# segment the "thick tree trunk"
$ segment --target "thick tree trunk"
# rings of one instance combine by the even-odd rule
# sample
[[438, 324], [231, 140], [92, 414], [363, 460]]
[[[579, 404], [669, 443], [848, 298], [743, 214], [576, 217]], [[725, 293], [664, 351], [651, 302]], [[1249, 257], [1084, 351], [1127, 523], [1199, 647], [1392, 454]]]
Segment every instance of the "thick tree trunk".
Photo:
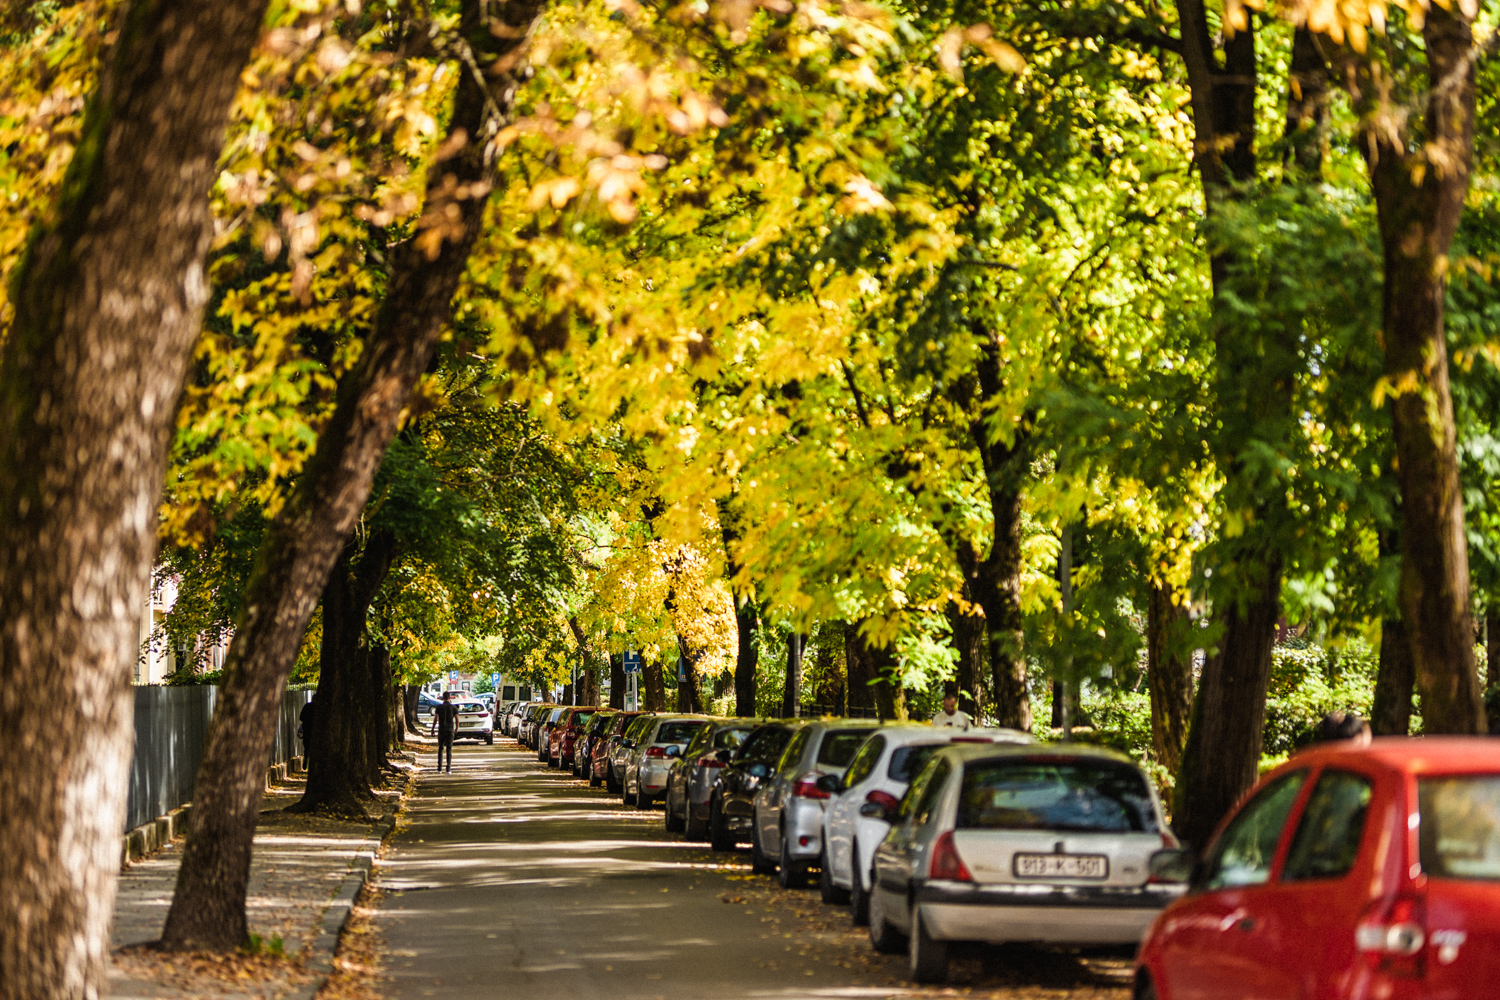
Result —
[[387, 679], [386, 688], [386, 726], [390, 741], [387, 746], [388, 750], [400, 747], [407, 740], [404, 707], [404, 686], [395, 684], [389, 649], [381, 645], [374, 652], [384, 660], [384, 674]]
[[757, 632], [759, 625], [758, 611], [753, 601], [741, 597], [736, 607], [737, 649], [734, 677], [736, 708], [736, 715], [742, 717], [752, 717], [756, 715], [756, 673], [758, 666], [758, 653]]
[[1280, 612], [1281, 563], [1278, 556], [1255, 572], [1246, 560], [1237, 565], [1243, 577], [1242, 599], [1223, 611], [1225, 626], [1218, 649], [1206, 660], [1194, 702], [1192, 720], [1182, 757], [1174, 799], [1173, 826], [1180, 839], [1194, 850], [1203, 851], [1217, 823], [1256, 780], [1263, 739], [1266, 699], [1270, 677], [1272, 641]]
[[782, 717], [791, 718], [800, 714], [801, 694], [802, 654], [806, 636], [794, 631], [788, 634], [785, 677], [782, 704]]
[[609, 654], [611, 678], [609, 707], [623, 711], [625, 707], [627, 681], [623, 666], [623, 656], [619, 654]]
[[1174, 774], [1178, 771], [1187, 736], [1193, 701], [1192, 651], [1188, 643], [1189, 613], [1186, 607], [1175, 602], [1173, 589], [1167, 585], [1152, 582], [1148, 602], [1147, 635], [1147, 684], [1150, 701], [1153, 750], [1156, 760]]
[[664, 712], [666, 708], [666, 696], [662, 663], [654, 660], [647, 661], [643, 658], [641, 677], [641, 709], [650, 712]]
[[417, 709], [419, 702], [420, 685], [408, 684], [402, 687], [402, 703], [406, 730], [413, 732], [417, 731], [420, 725], [417, 718]]
[[397, 736], [399, 716], [389, 649], [381, 644], [369, 648], [368, 657], [375, 701], [374, 726], [372, 730], [372, 746], [375, 752], [373, 763], [377, 770], [375, 776], [380, 785], [385, 785], [384, 772], [391, 768], [389, 753], [394, 744], [399, 740]]
[[959, 708], [979, 721], [982, 714], [978, 695], [982, 673], [985, 619], [981, 616], [963, 613], [957, 602], [949, 602], [946, 612], [958, 658], [955, 676], [952, 682], [945, 685], [945, 694], [951, 693], [959, 699]]
[[309, 765], [304, 795], [293, 811], [320, 811], [329, 815], [368, 819], [364, 803], [372, 796], [364, 770], [363, 720], [350, 711], [351, 706], [362, 703], [367, 665], [356, 622], [363, 622], [353, 594], [347, 547], [332, 570], [322, 596], [322, 641], [320, 652], [316, 723], [308, 735]]
[[894, 648], [888, 645], [884, 647], [869, 646], [866, 651], [872, 664], [876, 680], [872, 686], [877, 716], [882, 721], [905, 721], [907, 716], [904, 692], [895, 680], [896, 660]]
[[[218, 707], [199, 768], [188, 840], [162, 942], [169, 949], [233, 950], [246, 940], [245, 894], [252, 840], [279, 699], [302, 636], [329, 573], [362, 510], [376, 472], [419, 378], [428, 366], [436, 340], [452, 319], [452, 301], [480, 227], [490, 173], [483, 150], [492, 125], [489, 108], [510, 115], [516, 82], [507, 72], [486, 88], [473, 70], [460, 73], [446, 142], [460, 147], [457, 153], [432, 169], [427, 179], [426, 212], [451, 224], [431, 258], [415, 240], [404, 243], [392, 258], [390, 285], [358, 364], [341, 382], [336, 406], [296, 491], [271, 525], [254, 570], [226, 665]], [[541, 9], [540, 0], [506, 0], [487, 8], [477, 0], [463, 0], [460, 25], [479, 67], [494, 67], [524, 44]]]
[[1387, 618], [1382, 621], [1381, 643], [1370, 723], [1374, 735], [1405, 735], [1409, 733], [1416, 673], [1410, 642], [1400, 618]]
[[1023, 623], [1020, 603], [1021, 561], [1020, 535], [1021, 499], [1019, 492], [991, 487], [991, 500], [995, 529], [991, 552], [982, 560], [969, 545], [959, 548], [959, 562], [966, 578], [966, 584], [978, 605], [984, 610], [996, 725], [1030, 732], [1032, 717], [1023, 642]]
[[179, 396], [209, 291], [203, 265], [214, 230], [209, 201], [230, 104], [262, 23], [265, 2], [129, 2], [92, 99], [57, 203], [12, 274], [14, 316], [0, 351], [0, 735], [7, 749], [0, 777], [0, 998], [11, 1000], [96, 997], [103, 995], [132, 746], [131, 680], [156, 544], [156, 515]]
[[679, 678], [679, 692], [678, 697], [679, 711], [691, 713], [701, 713], [705, 710], [701, 687], [701, 674], [698, 666], [703, 653], [693, 654], [685, 638], [678, 635], [679, 652], [682, 662], [685, 679]]
[[851, 717], [862, 718], [874, 716], [876, 708], [875, 695], [873, 686], [877, 675], [872, 656], [861, 635], [859, 622], [845, 623], [844, 632], [847, 683], [847, 714]]

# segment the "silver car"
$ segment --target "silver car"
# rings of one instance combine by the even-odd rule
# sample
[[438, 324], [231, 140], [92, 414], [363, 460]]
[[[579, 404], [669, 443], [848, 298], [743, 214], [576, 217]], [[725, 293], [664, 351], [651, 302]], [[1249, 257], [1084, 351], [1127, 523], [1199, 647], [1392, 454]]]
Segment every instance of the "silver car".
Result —
[[664, 824], [667, 832], [683, 832], [688, 840], [707, 840], [709, 836], [710, 802], [720, 773], [732, 758], [734, 752], [761, 723], [758, 719], [716, 719], [701, 728], [670, 769], [664, 799]]
[[[908, 788], [891, 820], [891, 830], [874, 854], [869, 933], [877, 951], [909, 950], [911, 979], [924, 983], [944, 982], [950, 941], [1127, 944], [1138, 942], [1159, 911], [1185, 889], [1181, 884], [1158, 883], [1153, 879], [1152, 856], [1177, 844], [1163, 822], [1159, 797], [1145, 773], [1127, 757], [1106, 749], [1072, 744], [1021, 746], [952, 745], [936, 752]], [[871, 812], [887, 808], [867, 802]]]
[[[631, 754], [638, 744], [640, 736], [657, 716], [653, 713], [644, 713], [635, 716], [628, 724], [619, 741], [610, 752], [610, 781], [614, 790], [624, 792], [626, 770], [630, 763]], [[632, 804], [628, 797], [624, 799], [625, 804]]]
[[654, 715], [638, 733], [634, 746], [628, 750], [624, 771], [624, 803], [649, 810], [656, 798], [664, 795], [670, 768], [700, 728], [709, 721], [706, 717], [694, 715]]
[[879, 727], [876, 722], [857, 720], [816, 720], [798, 728], [787, 745], [772, 776], [762, 782], [753, 800], [752, 867], [755, 871], [769, 873], [774, 867], [783, 888], [805, 886], [808, 867], [822, 855], [822, 823], [824, 806], [832, 798], [832, 791], [862, 744]]
[[888, 833], [889, 824], [883, 817], [861, 810], [868, 803], [879, 803], [894, 811], [913, 778], [937, 750], [954, 742], [976, 744], [1033, 742], [1029, 735], [1013, 729], [959, 729], [920, 724], [881, 727], [864, 742], [834, 792], [835, 797], [824, 810], [823, 827], [824, 856], [820, 864], [822, 900], [828, 903], [851, 903], [853, 920], [858, 926], [867, 923], [870, 882], [870, 865], [875, 850]]

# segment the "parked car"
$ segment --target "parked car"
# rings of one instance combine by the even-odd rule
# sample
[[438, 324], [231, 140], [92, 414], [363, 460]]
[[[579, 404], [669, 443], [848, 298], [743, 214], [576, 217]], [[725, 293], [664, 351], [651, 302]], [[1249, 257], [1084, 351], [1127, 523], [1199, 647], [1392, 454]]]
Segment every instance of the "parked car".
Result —
[[582, 730], [592, 718], [599, 706], [571, 706], [562, 712], [550, 735], [549, 746], [548, 767], [571, 768], [575, 752], [576, 741]]
[[938, 749], [951, 743], [1032, 742], [1028, 734], [1010, 729], [964, 731], [923, 725], [885, 726], [868, 736], [840, 780], [828, 783], [834, 797], [824, 809], [820, 888], [825, 903], [851, 903], [855, 924], [863, 925], [868, 919], [870, 864], [874, 851], [890, 829], [885, 817], [860, 812], [865, 803], [879, 803], [894, 812], [913, 777]]
[[1177, 843], [1165, 826], [1157, 793], [1142, 769], [1121, 753], [1080, 744], [974, 746], [961, 744], [938, 749], [910, 784], [894, 816], [880, 803], [867, 803], [861, 808], [885, 814], [892, 827], [874, 854], [869, 923], [872, 945], [883, 953], [908, 949], [910, 978], [919, 983], [941, 983], [947, 978], [949, 944], [956, 941], [1057, 943], [1079, 945], [1136, 943], [1164, 906], [1182, 894], [1183, 886], [1153, 878], [1153, 856]]
[[[1178, 1000], [1207, 996], [1246, 1000], [1251, 997], [1368, 998], [1451, 1000], [1495, 995], [1500, 988], [1500, 744], [1491, 738], [1378, 738], [1366, 747], [1334, 743], [1304, 751], [1267, 775], [1224, 823], [1190, 876], [1186, 896], [1169, 906], [1151, 926], [1136, 960], [1136, 997]], [[1161, 874], [1186, 875], [1188, 858], [1161, 861]]]
[[538, 733], [540, 725], [556, 706], [550, 703], [534, 703], [522, 721], [520, 732], [520, 742], [534, 751], [537, 747]]
[[596, 787], [602, 782], [611, 794], [620, 790], [614, 771], [614, 757], [629, 728], [641, 713], [621, 711], [615, 714], [610, 724], [591, 748], [591, 772], [589, 776], [590, 785]]
[[720, 770], [727, 765], [734, 752], [762, 721], [752, 719], [712, 720], [700, 729], [669, 769], [664, 797], [664, 824], [669, 832], [683, 832], [690, 840], [706, 840], [708, 835], [709, 803]]
[[642, 713], [637, 714], [628, 724], [618, 740], [610, 751], [609, 769], [612, 785], [611, 792], [623, 792], [625, 773], [630, 753], [635, 747], [643, 729], [656, 717], [655, 713]]
[[519, 714], [519, 708], [523, 703], [512, 701], [504, 704], [496, 715], [496, 730], [506, 736], [514, 737], [517, 718]]
[[521, 727], [524, 720], [534, 703], [517, 701], [509, 714], [507, 729], [508, 735], [519, 740]]
[[623, 794], [625, 804], [633, 804], [642, 809], [647, 809], [665, 792], [668, 770], [699, 729], [709, 721], [702, 715], [655, 715], [641, 730], [626, 759]]
[[572, 706], [554, 706], [538, 724], [536, 749], [538, 761], [550, 764], [551, 744], [552, 733], [564, 715]]
[[861, 720], [815, 720], [801, 727], [789, 742], [772, 775], [760, 784], [753, 803], [752, 869], [759, 872], [777, 871], [779, 883], [786, 889], [806, 885], [808, 867], [822, 855], [822, 821], [825, 804], [833, 797], [831, 791], [863, 743], [878, 727], [877, 723]]
[[453, 703], [459, 708], [456, 722], [455, 739], [474, 739], [493, 744], [493, 717], [483, 702], [474, 698], [454, 698]]
[[796, 730], [806, 723], [799, 720], [780, 720], [766, 723], [754, 730], [737, 751], [719, 776], [710, 800], [709, 817], [710, 844], [715, 851], [733, 850], [739, 842], [751, 840], [754, 799], [761, 782], [770, 776]]
[[573, 758], [573, 774], [579, 778], [590, 778], [590, 784], [595, 786], [599, 783], [592, 779], [593, 749], [595, 742], [608, 732], [617, 714], [617, 709], [601, 708], [592, 717], [576, 743]]

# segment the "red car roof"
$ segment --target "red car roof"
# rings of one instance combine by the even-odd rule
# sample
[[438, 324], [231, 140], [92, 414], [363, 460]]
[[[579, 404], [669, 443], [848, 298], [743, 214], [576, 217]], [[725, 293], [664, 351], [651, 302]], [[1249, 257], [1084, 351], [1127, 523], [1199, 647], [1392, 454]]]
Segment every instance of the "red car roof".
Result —
[[1359, 760], [1375, 763], [1404, 773], [1421, 774], [1500, 772], [1500, 739], [1480, 736], [1437, 736], [1433, 737], [1378, 737], [1365, 747], [1343, 742], [1314, 746], [1292, 756], [1278, 771], [1322, 763]]

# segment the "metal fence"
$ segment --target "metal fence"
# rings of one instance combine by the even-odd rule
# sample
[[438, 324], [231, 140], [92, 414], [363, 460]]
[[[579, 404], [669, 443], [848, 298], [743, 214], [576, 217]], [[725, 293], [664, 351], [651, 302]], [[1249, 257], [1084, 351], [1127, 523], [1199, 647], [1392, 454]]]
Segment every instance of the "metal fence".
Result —
[[[134, 689], [135, 750], [131, 767], [125, 830], [140, 826], [190, 801], [210, 721], [217, 702], [218, 687], [205, 685], [173, 687], [139, 686]], [[312, 692], [285, 692], [281, 704], [268, 765], [289, 760], [298, 753], [297, 716]]]

